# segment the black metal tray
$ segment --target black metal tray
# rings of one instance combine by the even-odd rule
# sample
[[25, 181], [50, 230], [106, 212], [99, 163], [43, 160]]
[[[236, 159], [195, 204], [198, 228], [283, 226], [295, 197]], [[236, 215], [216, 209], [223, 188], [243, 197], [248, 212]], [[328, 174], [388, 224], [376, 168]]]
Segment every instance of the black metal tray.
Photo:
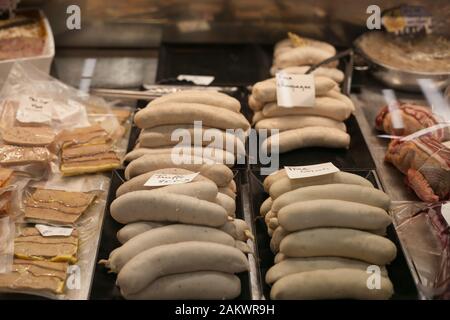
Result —
[[[110, 214], [110, 207], [111, 203], [115, 198], [116, 191], [120, 185], [124, 182], [124, 170], [115, 170], [113, 173], [106, 206], [100, 243], [97, 260], [108, 259], [110, 252], [121, 245], [118, 241], [116, 235], [123, 225], [115, 221]], [[93, 281], [91, 289], [90, 299], [101, 300], [114, 300], [123, 299], [118, 288], [115, 284], [116, 280], [116, 274], [112, 273], [108, 273], [108, 269], [103, 265], [97, 264], [95, 270]], [[234, 170], [235, 175], [234, 179], [237, 187], [236, 200], [236, 217], [244, 220], [243, 206], [241, 196], [241, 187], [242, 183], [245, 178], [245, 171]], [[251, 299], [251, 286], [249, 272], [237, 274], [241, 281], [242, 290], [238, 300], [247, 300]]]
[[[269, 195], [264, 191], [262, 182], [266, 176], [260, 176], [259, 169], [248, 171], [250, 208], [254, 230], [256, 238], [256, 259], [259, 266], [259, 281], [261, 288], [261, 292], [267, 300], [270, 296], [270, 286], [266, 284], [265, 279], [266, 272], [273, 264], [274, 256], [270, 248], [270, 240], [264, 220], [259, 214], [259, 210], [262, 203]], [[394, 242], [397, 248], [397, 257], [387, 268], [389, 276], [394, 287], [394, 293], [392, 300], [418, 299], [418, 293], [417, 289], [401, 247], [393, 225], [389, 225], [387, 232], [387, 237]], [[364, 177], [372, 182], [375, 186], [380, 187], [378, 178], [374, 170], [345, 170]]]
[[270, 77], [269, 70], [272, 63], [272, 46], [253, 44], [182, 44], [162, 43], [159, 52], [158, 65], [156, 79], [156, 83], [167, 83], [167, 81], [173, 81], [180, 74], [202, 75], [213, 76], [216, 78], [211, 85], [221, 85], [244, 86], [251, 85], [259, 81]]
[[[287, 166], [308, 165], [327, 162], [333, 162], [339, 169], [353, 168], [373, 170], [376, 167], [355, 117], [353, 115], [345, 121], [348, 133], [351, 137], [350, 145], [349, 149], [340, 149], [313, 147], [298, 149], [288, 152], [279, 154], [279, 167]], [[258, 163], [249, 165], [251, 169], [255, 169], [266, 166], [260, 164], [258, 160]]]

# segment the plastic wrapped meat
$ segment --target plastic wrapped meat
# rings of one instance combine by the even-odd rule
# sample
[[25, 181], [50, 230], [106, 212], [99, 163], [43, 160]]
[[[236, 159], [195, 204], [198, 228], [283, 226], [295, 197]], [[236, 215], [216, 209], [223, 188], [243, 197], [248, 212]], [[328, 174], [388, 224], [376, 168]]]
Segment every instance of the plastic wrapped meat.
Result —
[[[439, 121], [435, 115], [431, 112], [430, 108], [412, 104], [399, 102], [398, 112], [399, 118], [403, 123], [403, 128], [394, 128], [394, 117], [393, 113], [389, 111], [388, 106], [384, 106], [377, 115], [375, 122], [376, 129], [391, 135], [406, 136], [423, 129], [438, 125]], [[430, 133], [432, 136], [440, 141], [450, 139], [450, 131], [448, 127], [443, 128], [437, 128]]]
[[447, 200], [450, 196], [450, 149], [436, 139], [430, 136], [422, 136], [416, 139], [407, 141], [393, 140], [389, 145], [385, 160], [391, 163], [404, 174], [406, 175], [406, 182], [414, 191], [420, 199], [426, 202], [435, 202], [441, 200]]

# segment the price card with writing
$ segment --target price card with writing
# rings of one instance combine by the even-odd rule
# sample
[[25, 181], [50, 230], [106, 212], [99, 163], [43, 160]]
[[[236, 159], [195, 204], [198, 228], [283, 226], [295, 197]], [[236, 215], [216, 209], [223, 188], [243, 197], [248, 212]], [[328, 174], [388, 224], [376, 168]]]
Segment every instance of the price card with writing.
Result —
[[50, 124], [52, 119], [52, 105], [53, 101], [51, 99], [41, 98], [29, 96], [23, 96], [19, 101], [19, 106], [16, 114], [16, 118], [19, 122], [24, 123], [29, 123]]
[[318, 164], [314, 165], [302, 166], [286, 166], [285, 169], [287, 174], [290, 179], [294, 179], [305, 178], [324, 175], [341, 171], [330, 162], [326, 163]]
[[178, 174], [155, 174], [150, 177], [146, 182], [144, 186], [154, 187], [188, 183], [194, 180], [195, 178], [199, 173], [192, 173], [194, 174], [181, 175], [183, 174], [176, 175]]
[[315, 103], [315, 89], [314, 76], [311, 74], [290, 74], [282, 72], [276, 73], [276, 84], [277, 102], [278, 106], [287, 108], [296, 107], [314, 107]]
[[63, 236], [67, 237], [71, 235], [73, 231], [73, 228], [67, 227], [58, 227], [40, 224], [36, 224], [35, 226], [42, 236], [46, 237], [55, 236]]
[[177, 80], [181, 81], [183, 80], [190, 81], [197, 85], [204, 85], [206, 86], [210, 84], [214, 81], [215, 77], [213, 76], [190, 75], [189, 75], [181, 74], [177, 76]]

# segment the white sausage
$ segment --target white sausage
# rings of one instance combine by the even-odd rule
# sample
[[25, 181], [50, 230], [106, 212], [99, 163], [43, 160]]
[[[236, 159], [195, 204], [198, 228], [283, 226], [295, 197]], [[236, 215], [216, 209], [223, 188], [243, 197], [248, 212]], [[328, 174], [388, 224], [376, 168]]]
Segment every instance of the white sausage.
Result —
[[350, 228], [370, 231], [384, 229], [391, 224], [392, 220], [386, 211], [380, 208], [359, 203], [339, 200], [321, 199], [317, 200], [304, 201], [300, 203], [294, 203], [284, 207], [279, 211], [277, 216], [279, 224], [285, 229], [289, 231], [294, 231], [322, 227], [337, 227]]
[[119, 273], [117, 279], [117, 283], [121, 291], [124, 296], [138, 292], [144, 289], [159, 277], [174, 274], [199, 271], [216, 271], [230, 273], [238, 273], [248, 270], [248, 262], [246, 256], [240, 251], [233, 247], [215, 243], [192, 241], [158, 246], [142, 252], [136, 256], [125, 265]]
[[227, 221], [228, 216], [226, 210], [220, 206], [212, 202], [201, 200], [185, 195], [165, 193], [158, 190], [141, 190], [124, 194], [112, 202], [110, 210], [113, 218], [120, 223], [124, 224], [139, 221], [159, 221], [178, 222], [190, 224], [196, 224], [217, 227], [224, 225]]
[[211, 271], [199, 271], [177, 274], [161, 277], [157, 279], [147, 287], [135, 294], [125, 295], [125, 298], [131, 300], [214, 300], [233, 299], [239, 296], [241, 291], [241, 284], [240, 279], [236, 276], [228, 273]]
[[354, 269], [335, 269], [333, 270], [318, 270], [293, 274], [283, 277], [274, 284], [271, 290], [270, 297], [275, 300], [282, 300], [284, 299], [295, 300], [332, 299], [356, 299], [379, 300], [389, 299], [393, 293], [393, 285], [387, 277], [381, 277], [381, 284], [380, 289], [369, 289], [367, 285], [368, 275], [365, 271]]
[[277, 212], [283, 207], [292, 203], [309, 200], [332, 199], [355, 202], [361, 203], [382, 208], [383, 209], [388, 209], [390, 205], [390, 198], [383, 192], [377, 189], [370, 187], [365, 187], [357, 185], [339, 184], [329, 184], [325, 185], [310, 186], [290, 191], [280, 196], [273, 202], [272, 211]]
[[264, 217], [270, 210], [272, 205], [272, 198], [270, 197], [268, 197], [262, 204], [260, 208], [260, 215]]
[[270, 187], [269, 192], [272, 198], [275, 199], [281, 195], [290, 191], [301, 188], [314, 185], [320, 185], [336, 183], [343, 184], [347, 184], [358, 185], [368, 187], [373, 187], [372, 183], [368, 180], [358, 175], [346, 172], [340, 171], [335, 173], [324, 175], [299, 179], [291, 179], [287, 176], [281, 177], [273, 183]]
[[167, 225], [167, 223], [162, 222], [140, 221], [142, 222], [137, 222], [128, 224], [121, 228], [117, 233], [117, 238], [120, 243], [123, 244], [132, 238], [144, 232], [149, 230], [158, 228]]
[[[265, 280], [267, 284], [272, 284], [285, 276], [292, 274], [312, 271], [317, 270], [330, 270], [343, 268], [350, 269], [356, 269], [366, 271], [370, 264], [362, 261], [351, 259], [335, 257], [312, 257], [310, 258], [290, 258], [280, 261], [269, 269], [266, 274]], [[381, 272], [381, 276], [387, 276], [386, 268], [382, 267]]]
[[334, 128], [346, 132], [346, 127], [344, 123], [327, 117], [315, 116], [302, 115], [298, 116], [286, 116], [269, 118], [263, 119], [257, 123], [256, 123], [255, 127], [257, 130], [264, 129], [277, 129], [281, 131], [285, 131], [295, 129], [318, 126], [321, 127], [327, 127]]
[[253, 235], [251, 234], [250, 229], [246, 222], [244, 220], [240, 219], [235, 219], [233, 220], [228, 222], [220, 228], [223, 231], [231, 235], [231, 236], [237, 240], [246, 242], [249, 239], [253, 239]]
[[219, 229], [201, 226], [178, 224], [173, 224], [144, 232], [134, 237], [121, 246], [112, 251], [106, 264], [113, 272], [117, 272], [121, 270], [126, 263], [141, 252], [158, 246], [189, 241], [196, 241], [218, 243], [229, 246], [235, 246], [235, 240], [229, 235]]
[[328, 97], [317, 97], [315, 100], [315, 107], [296, 107], [288, 108], [280, 107], [275, 103], [270, 103], [266, 104], [262, 110], [263, 116], [267, 118], [274, 117], [289, 116], [310, 115], [326, 117], [339, 121], [343, 121], [350, 117], [351, 113], [354, 112], [352, 108], [340, 100]]
[[293, 232], [283, 238], [280, 244], [280, 252], [290, 257], [307, 257], [330, 256], [350, 258], [365, 261], [372, 264], [380, 265], [384, 265], [392, 261], [396, 255], [396, 246], [389, 239], [367, 232], [353, 229], [341, 228], [318, 228]]
[[228, 216], [235, 218], [236, 206], [236, 204], [234, 200], [230, 197], [225, 194], [221, 193], [218, 193], [216, 199], [215, 198], [215, 203], [216, 203], [223, 207], [227, 212]]
[[131, 162], [127, 167], [125, 171], [125, 178], [128, 180], [138, 175], [159, 169], [168, 168], [183, 168], [194, 172], [198, 172], [205, 177], [215, 182], [218, 187], [225, 186], [233, 179], [233, 172], [226, 166], [222, 164], [213, 164], [205, 163], [204, 158], [201, 158], [193, 156], [190, 162], [177, 164], [173, 162], [171, 155], [164, 154], [153, 156], [145, 155]]
[[286, 152], [301, 148], [312, 147], [339, 148], [348, 148], [350, 144], [350, 136], [346, 133], [338, 129], [327, 127], [305, 127], [299, 129], [287, 130], [271, 136], [264, 140], [261, 149], [270, 152], [275, 148], [280, 153]]
[[159, 103], [171, 102], [190, 103], [197, 103], [209, 105], [224, 108], [234, 112], [240, 112], [241, 106], [238, 100], [228, 95], [219, 92], [213, 91], [189, 90], [183, 90], [178, 92], [173, 93], [162, 96], [151, 101], [148, 105], [151, 106], [155, 105]]
[[202, 124], [206, 126], [221, 129], [243, 129], [245, 132], [250, 126], [248, 122], [242, 114], [225, 109], [201, 104], [191, 103], [183, 103], [167, 102], [149, 106], [137, 112], [134, 121], [139, 128], [149, 128], [157, 126], [173, 124], [189, 124], [195, 121], [202, 121]]

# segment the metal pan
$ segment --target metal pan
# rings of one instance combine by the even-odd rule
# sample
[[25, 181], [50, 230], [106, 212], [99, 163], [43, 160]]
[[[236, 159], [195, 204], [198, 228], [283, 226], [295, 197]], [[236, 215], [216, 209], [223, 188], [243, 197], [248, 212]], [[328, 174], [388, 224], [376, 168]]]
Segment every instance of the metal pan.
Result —
[[395, 67], [389, 66], [374, 60], [360, 47], [360, 43], [367, 33], [366, 33], [358, 37], [354, 42], [355, 52], [364, 59], [367, 64], [367, 68], [372, 75], [386, 85], [392, 88], [407, 91], [420, 92], [422, 91], [417, 81], [419, 79], [432, 79], [433, 81], [439, 89], [443, 89], [450, 84], [450, 73], [440, 73], [418, 72], [405, 71]]

